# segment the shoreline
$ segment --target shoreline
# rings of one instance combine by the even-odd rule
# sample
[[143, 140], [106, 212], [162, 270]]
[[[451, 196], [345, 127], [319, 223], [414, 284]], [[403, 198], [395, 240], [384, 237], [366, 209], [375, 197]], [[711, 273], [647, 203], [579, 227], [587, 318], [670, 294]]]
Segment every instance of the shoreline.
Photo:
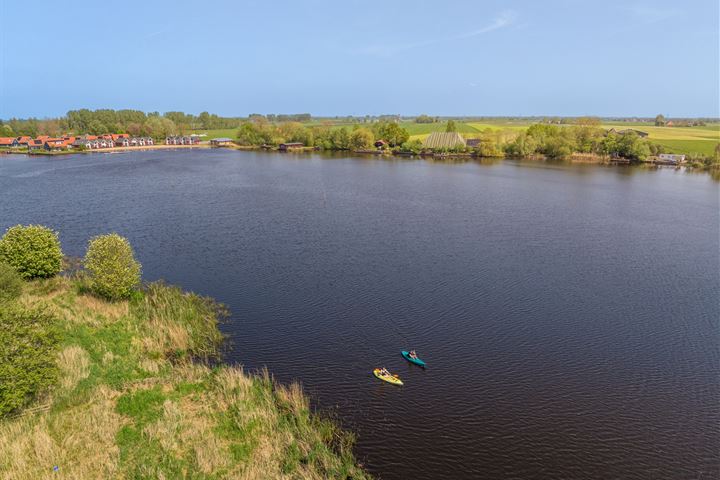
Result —
[[354, 435], [311, 407], [310, 400], [299, 383], [279, 384], [266, 369], [249, 373], [240, 366], [227, 363], [220, 357], [222, 336], [217, 326], [226, 308], [213, 300], [162, 282], [147, 283], [135, 299], [109, 302], [86, 292], [82, 276], [59, 276], [25, 282], [16, 307], [51, 312], [49, 328], [56, 332], [56, 376], [50, 387], [0, 421], [0, 472], [11, 472], [10, 478], [46, 478], [52, 470], [70, 478], [181, 478], [284, 478], [370, 478], [353, 454]]
[[[418, 153], [386, 150], [320, 150], [313, 147], [294, 148], [289, 150], [281, 150], [277, 147], [237, 145], [237, 144], [215, 146], [208, 143], [202, 143], [195, 145], [157, 145], [138, 147], [116, 147], [88, 150], [39, 151], [35, 152], [21, 151], [17, 149], [8, 149], [0, 151], [0, 155], [53, 156], [84, 154], [122, 153], [136, 151], [203, 149], [221, 149], [245, 151], [257, 151], [293, 154], [325, 153], [380, 157], [391, 157], [416, 158], [429, 160], [466, 161], [487, 161], [526, 160], [542, 162], [549, 161], [545, 156], [538, 154], [528, 157], [511, 157], [507, 156], [493, 157], [484, 157], [468, 152], [455, 153], [423, 152]], [[680, 168], [711, 173], [714, 167], [710, 166], [696, 166], [688, 163], [677, 165], [654, 161], [632, 162], [626, 159], [593, 154], [576, 154], [564, 159], [553, 160], [566, 163], [580, 165], [629, 166], [631, 165], [642, 166]]]
[[49, 156], [78, 154], [109, 153], [135, 151], [167, 150], [176, 149], [198, 149], [219, 148], [206, 143], [202, 143], [195, 145], [168, 145], [164, 144], [156, 145], [150, 145], [139, 147], [114, 147], [98, 149], [48, 151], [44, 150], [34, 151], [29, 151], [26, 149], [12, 149], [2, 150], [0, 154], [15, 155], [38, 155], [40, 156], [45, 155]]

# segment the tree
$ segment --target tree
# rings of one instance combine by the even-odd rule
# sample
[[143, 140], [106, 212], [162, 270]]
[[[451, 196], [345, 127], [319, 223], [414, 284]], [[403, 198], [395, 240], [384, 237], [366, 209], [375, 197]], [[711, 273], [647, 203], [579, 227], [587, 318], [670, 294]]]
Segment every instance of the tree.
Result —
[[350, 138], [350, 148], [353, 150], [362, 150], [372, 148], [374, 141], [374, 135], [369, 129], [365, 128], [357, 128], [351, 133]]
[[109, 300], [119, 300], [129, 298], [133, 290], [140, 285], [141, 275], [141, 264], [135, 260], [133, 251], [128, 240], [120, 235], [114, 233], [106, 235], [101, 235], [91, 239], [83, 263], [88, 272], [90, 281], [90, 288], [96, 294]]
[[15, 133], [10, 125], [8, 125], [2, 124], [4, 125], [0, 125], [0, 136], [7, 137], [11, 137], [15, 136]]
[[435, 119], [425, 114], [422, 114], [417, 117], [416, 117], [415, 121], [416, 123], [425, 124], [434, 123]]
[[665, 117], [663, 116], [665, 115], [659, 114], [655, 117], [655, 126], [665, 126], [666, 124], [667, 123]]
[[59, 339], [56, 326], [56, 318], [46, 309], [42, 307], [25, 308], [18, 304], [9, 304], [0, 308], [0, 417], [17, 410], [31, 401], [35, 395], [50, 386], [57, 380], [58, 369], [54, 360]]
[[174, 122], [168, 118], [157, 116], [151, 116], [145, 121], [144, 128], [150, 136], [157, 138], [163, 138], [177, 133], [177, 128]]
[[410, 134], [404, 129], [394, 122], [382, 121], [375, 124], [373, 129], [375, 134], [375, 138], [387, 141], [392, 146], [396, 146], [401, 145], [409, 140]]
[[451, 120], [448, 120], [446, 127], [446, 132], [456, 132], [457, 130], [457, 128], [454, 120], [450, 119]]
[[6, 301], [12, 300], [20, 296], [22, 291], [23, 283], [22, 279], [18, 273], [9, 265], [3, 262], [0, 262], [0, 304]]
[[22, 278], [42, 278], [54, 276], [61, 271], [63, 255], [57, 233], [42, 225], [18, 225], [8, 229], [0, 241], [0, 260], [6, 263], [16, 270]]

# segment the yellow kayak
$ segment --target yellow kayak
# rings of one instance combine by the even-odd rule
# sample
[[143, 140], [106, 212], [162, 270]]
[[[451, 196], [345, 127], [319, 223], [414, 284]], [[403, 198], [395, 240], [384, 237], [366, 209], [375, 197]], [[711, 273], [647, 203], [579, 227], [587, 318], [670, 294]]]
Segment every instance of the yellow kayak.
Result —
[[376, 377], [382, 380], [395, 385], [403, 385], [403, 383], [397, 375], [384, 375], [380, 374], [381, 369], [374, 369], [373, 372]]

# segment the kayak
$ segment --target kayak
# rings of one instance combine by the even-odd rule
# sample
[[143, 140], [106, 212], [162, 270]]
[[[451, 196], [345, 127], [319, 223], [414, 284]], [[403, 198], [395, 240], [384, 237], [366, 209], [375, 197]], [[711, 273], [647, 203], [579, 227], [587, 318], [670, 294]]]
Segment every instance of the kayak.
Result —
[[426, 366], [425, 362], [421, 360], [418, 358], [413, 358], [410, 356], [408, 351], [402, 351], [401, 353], [404, 358], [410, 362], [420, 366], [424, 368]]
[[374, 369], [373, 372], [376, 377], [382, 380], [395, 385], [403, 385], [403, 383], [397, 375], [387, 376], [389, 375], [381, 375], [380, 373], [381, 369]]

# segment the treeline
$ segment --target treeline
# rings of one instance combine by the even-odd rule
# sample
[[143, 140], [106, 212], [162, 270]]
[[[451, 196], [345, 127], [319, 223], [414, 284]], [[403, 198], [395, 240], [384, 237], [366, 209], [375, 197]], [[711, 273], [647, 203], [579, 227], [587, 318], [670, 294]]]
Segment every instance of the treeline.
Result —
[[249, 119], [256, 121], [261, 120], [265, 120], [271, 122], [308, 122], [312, 121], [312, 117], [310, 113], [290, 114], [268, 114], [264, 115], [262, 114], [254, 113], [249, 115]]
[[316, 125], [308, 126], [298, 122], [274, 123], [257, 120], [243, 123], [237, 134], [237, 144], [251, 146], [275, 146], [282, 143], [297, 142], [309, 147], [316, 147], [328, 150], [363, 150], [373, 148], [375, 141], [382, 140], [392, 147], [399, 147], [407, 142], [410, 136], [408, 132], [393, 121], [382, 121], [374, 123], [367, 127], [356, 125], [351, 128], [345, 127], [332, 127], [325, 125]]
[[591, 123], [562, 127], [550, 124], [536, 124], [531, 126], [512, 141], [503, 146], [503, 151], [510, 156], [525, 157], [541, 154], [549, 158], [563, 158], [568, 157], [575, 153], [585, 153], [615, 157], [619, 157], [639, 161], [645, 160], [648, 156], [663, 153], [663, 147], [652, 143], [632, 132], [618, 134], [613, 132], [609, 133]]
[[64, 117], [49, 119], [12, 119], [4, 121], [0, 120], [0, 136], [8, 137], [25, 135], [35, 137], [39, 135], [59, 136], [67, 133], [84, 134], [126, 133], [136, 136], [149, 136], [161, 138], [167, 135], [189, 133], [195, 130], [227, 129], [238, 128], [245, 119], [232, 117], [223, 117], [205, 112], [196, 115], [173, 111], [162, 114], [155, 112], [146, 113], [138, 110], [122, 109], [124, 110], [102, 109], [95, 110], [81, 109], [69, 111]]

